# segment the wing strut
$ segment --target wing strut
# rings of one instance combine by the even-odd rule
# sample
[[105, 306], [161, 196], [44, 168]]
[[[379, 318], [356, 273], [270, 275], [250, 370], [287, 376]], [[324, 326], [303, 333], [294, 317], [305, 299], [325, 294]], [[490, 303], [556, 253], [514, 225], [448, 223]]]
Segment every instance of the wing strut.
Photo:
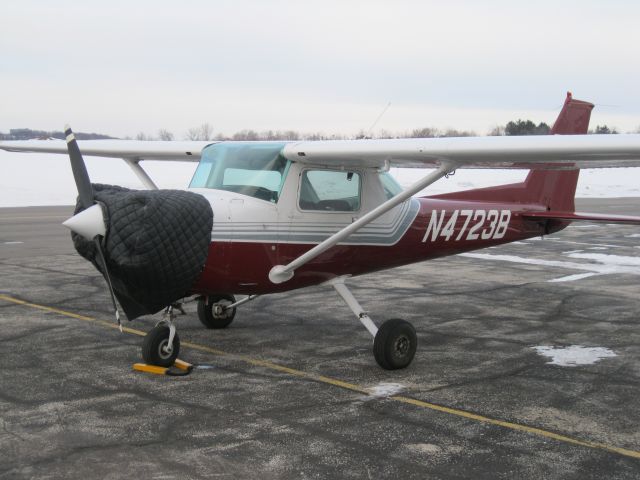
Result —
[[129, 166], [133, 171], [141, 182], [150, 190], [158, 190], [157, 186], [149, 176], [145, 170], [141, 167], [139, 163], [140, 159], [128, 158], [122, 158]]
[[383, 203], [356, 221], [347, 226], [286, 265], [277, 265], [273, 267], [269, 273], [269, 278], [272, 283], [279, 284], [289, 280], [293, 277], [295, 270], [304, 265], [340, 242], [344, 240], [352, 234], [420, 191], [443, 177], [449, 174], [456, 169], [456, 164], [452, 162], [443, 162], [440, 167], [412, 185], [406, 190]]

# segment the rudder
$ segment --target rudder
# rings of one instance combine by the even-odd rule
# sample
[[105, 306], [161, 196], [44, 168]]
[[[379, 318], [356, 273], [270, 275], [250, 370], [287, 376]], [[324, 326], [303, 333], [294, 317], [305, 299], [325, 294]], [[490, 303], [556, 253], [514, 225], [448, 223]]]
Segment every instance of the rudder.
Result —
[[[528, 198], [536, 203], [546, 205], [548, 210], [571, 212], [575, 211], [575, 195], [579, 173], [579, 169], [566, 171], [531, 170], [524, 183]], [[550, 132], [551, 134], [566, 135], [588, 133], [588, 129], [591, 112], [594, 106], [592, 103], [573, 99], [572, 94], [568, 91], [563, 107]]]

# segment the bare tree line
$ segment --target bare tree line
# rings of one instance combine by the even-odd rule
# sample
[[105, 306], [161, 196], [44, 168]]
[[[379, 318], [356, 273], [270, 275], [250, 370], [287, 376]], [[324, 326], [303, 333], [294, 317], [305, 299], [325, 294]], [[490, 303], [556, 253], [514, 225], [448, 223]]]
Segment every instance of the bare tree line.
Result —
[[[329, 134], [322, 132], [301, 132], [293, 130], [262, 130], [244, 129], [229, 135], [220, 132], [216, 133], [211, 123], [204, 123], [199, 126], [188, 129], [183, 136], [183, 140], [208, 141], [262, 141], [323, 140], [333, 140], [373, 138], [378, 139], [411, 138], [465, 137], [478, 135], [473, 131], [450, 128], [442, 129], [434, 127], [426, 127], [404, 131], [396, 132], [380, 129], [373, 132], [362, 130], [355, 135], [348, 135], [335, 133]], [[489, 136], [532, 135], [543, 135], [550, 133], [550, 127], [545, 123], [536, 124], [530, 120], [523, 120], [519, 119], [502, 126], [496, 126], [485, 134]], [[50, 132], [24, 128], [13, 129], [7, 134], [0, 133], [0, 140], [20, 140], [36, 138], [64, 138], [64, 132]], [[162, 128], [157, 131], [155, 135], [142, 132], [133, 137], [135, 140], [146, 141], [156, 140], [171, 141], [176, 139], [175, 135], [167, 129]], [[588, 132], [595, 134], [615, 134], [620, 132], [615, 128], [604, 125], [598, 125]], [[78, 132], [75, 136], [80, 139], [108, 139], [116, 137], [93, 133], [89, 134]], [[640, 133], [640, 126], [636, 130], [626, 133]]]
[[[207, 141], [268, 141], [281, 140], [285, 141], [298, 140], [327, 140], [358, 139], [372, 138], [377, 139], [412, 138], [470, 137], [479, 135], [474, 131], [450, 128], [442, 129], [434, 127], [425, 127], [408, 131], [394, 132], [382, 129], [372, 132], [359, 131], [356, 135], [332, 134], [327, 134], [323, 132], [301, 132], [293, 130], [266, 130], [258, 131], [251, 129], [243, 129], [231, 135], [227, 135], [221, 132], [215, 133], [214, 129], [210, 123], [204, 123], [199, 126], [188, 129], [184, 136], [184, 140]], [[550, 126], [543, 122], [536, 124], [530, 120], [523, 120], [519, 119], [502, 126], [496, 126], [486, 133], [487, 136], [540, 135], [550, 134]], [[136, 140], [175, 140], [174, 134], [165, 129], [160, 129], [155, 137], [141, 132], [136, 136]], [[589, 134], [615, 134], [620, 132], [615, 128], [611, 128], [606, 125], [598, 125], [593, 129], [589, 130]], [[634, 131], [629, 133], [640, 133], [640, 127]]]

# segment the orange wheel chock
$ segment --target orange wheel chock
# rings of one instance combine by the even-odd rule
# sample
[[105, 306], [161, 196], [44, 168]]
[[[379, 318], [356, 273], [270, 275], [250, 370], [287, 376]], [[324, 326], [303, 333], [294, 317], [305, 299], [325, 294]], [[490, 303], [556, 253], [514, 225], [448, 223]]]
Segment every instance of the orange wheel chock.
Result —
[[177, 359], [172, 367], [163, 367], [141, 363], [135, 363], [133, 366], [133, 370], [160, 375], [177, 376], [184, 376], [190, 374], [193, 368], [192, 364]]

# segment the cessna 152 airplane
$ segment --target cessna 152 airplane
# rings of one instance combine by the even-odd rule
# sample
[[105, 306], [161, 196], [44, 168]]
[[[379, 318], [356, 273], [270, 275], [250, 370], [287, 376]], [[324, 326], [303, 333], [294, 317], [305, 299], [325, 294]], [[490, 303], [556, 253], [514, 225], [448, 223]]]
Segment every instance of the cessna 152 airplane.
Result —
[[[575, 213], [574, 197], [580, 168], [640, 166], [640, 135], [586, 135], [593, 104], [573, 99], [569, 93], [549, 136], [526, 137], [484, 137], [336, 141], [252, 142], [139, 142], [113, 140], [78, 142], [67, 128], [67, 142], [47, 141], [0, 142], [0, 149], [25, 152], [68, 153], [79, 195], [75, 215], [67, 221], [77, 251], [93, 263], [106, 279], [119, 323], [119, 303], [129, 320], [164, 309], [168, 315], [143, 339], [142, 354], [147, 363], [171, 367], [181, 347], [172, 312], [184, 298], [197, 299], [199, 320], [209, 329], [226, 328], [233, 320], [239, 306], [259, 296], [319, 284], [331, 284], [374, 338], [372, 351], [379, 366], [390, 370], [410, 365], [418, 343], [413, 325], [401, 319], [388, 320], [377, 327], [346, 286], [346, 279], [366, 273], [557, 232], [577, 220], [640, 225], [640, 218]], [[460, 168], [518, 168], [531, 170], [523, 183], [417, 198], [413, 195]], [[143, 191], [90, 183], [80, 150], [86, 155], [124, 158], [148, 189]], [[140, 165], [141, 160], [199, 161], [188, 190], [159, 190]], [[390, 167], [430, 167], [434, 170], [403, 191], [388, 173]], [[238, 302], [233, 294], [247, 295]]]

